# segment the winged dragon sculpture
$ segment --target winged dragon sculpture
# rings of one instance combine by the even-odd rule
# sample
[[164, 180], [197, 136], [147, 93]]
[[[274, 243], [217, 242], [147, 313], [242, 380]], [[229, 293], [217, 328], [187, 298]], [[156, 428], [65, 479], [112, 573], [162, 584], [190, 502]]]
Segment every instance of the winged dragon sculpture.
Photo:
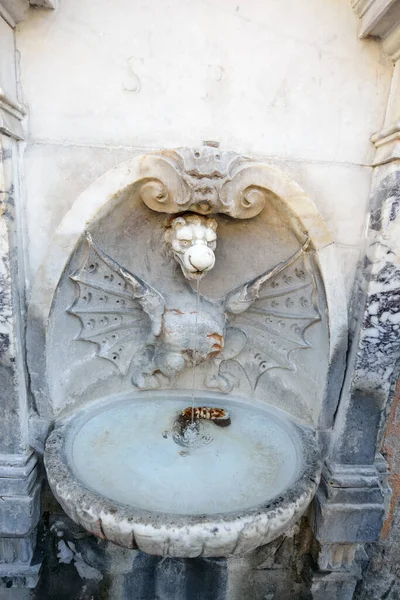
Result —
[[[205, 386], [228, 392], [240, 382], [223, 367], [227, 361], [235, 361], [240, 364], [252, 390], [256, 389], [261, 376], [268, 370], [274, 368], [295, 369], [292, 352], [310, 347], [304, 335], [307, 328], [320, 319], [317, 302], [316, 283], [308, 250], [308, 241], [294, 254], [271, 269], [231, 290], [225, 297], [215, 301], [200, 295], [198, 315], [194, 309], [196, 302], [195, 294], [190, 286], [177, 302], [167, 298], [146, 282], [120, 265], [103, 251], [87, 233], [87, 252], [83, 264], [69, 276], [77, 286], [77, 297], [68, 312], [80, 318], [82, 328], [77, 339], [94, 343], [98, 346], [97, 356], [112, 362], [122, 374], [130, 376], [134, 386], [140, 389], [153, 389], [167, 384], [186, 368], [210, 359], [210, 368], [205, 382]], [[193, 249], [197, 239], [185, 240], [185, 252]], [[211, 235], [205, 243], [214, 249], [216, 236]], [[195, 278], [194, 268], [189, 260], [190, 273], [187, 278]], [[179, 253], [182, 249], [179, 243], [174, 250]], [[184, 260], [179, 261], [185, 274]]]

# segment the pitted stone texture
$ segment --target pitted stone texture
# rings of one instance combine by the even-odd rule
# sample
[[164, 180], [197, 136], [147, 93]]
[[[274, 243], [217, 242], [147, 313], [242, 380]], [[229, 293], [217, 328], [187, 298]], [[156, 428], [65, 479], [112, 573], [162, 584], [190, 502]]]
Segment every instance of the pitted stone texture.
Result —
[[[262, 212], [250, 219], [232, 219], [218, 213], [218, 241], [215, 266], [201, 282], [200, 293], [215, 304], [241, 283], [243, 288], [252, 281], [248, 289], [255, 300], [257, 283], [281, 263], [279, 270], [310, 239], [308, 255], [312, 255], [313, 263], [309, 271], [310, 281], [304, 281], [304, 294], [297, 288], [293, 294], [285, 294], [305, 273], [300, 261], [278, 275], [283, 281], [269, 281], [277, 287], [269, 306], [250, 307], [259, 317], [273, 320], [281, 360], [267, 360], [264, 355], [272, 335], [267, 332], [270, 322], [259, 322], [246, 332], [236, 315], [226, 353], [197, 365], [196, 384], [201, 390], [203, 385], [228, 392], [239, 382], [237, 392], [244, 395], [251, 393], [315, 426], [324, 412], [323, 428], [331, 427], [343, 371], [343, 360], [346, 344], [346, 313], [342, 279], [331, 236], [314, 205], [301, 188], [278, 170], [255, 160], [263, 178], [260, 184], [255, 174], [247, 182], [250, 186], [259, 183], [269, 194]], [[164, 214], [147, 208], [139, 194], [143, 180], [143, 156], [134, 158], [108, 172], [76, 201], [59, 228], [37, 279], [31, 300], [27, 334], [32, 388], [41, 416], [50, 420], [73, 401], [76, 406], [106, 393], [122, 392], [132, 385], [130, 376], [122, 379], [114, 365], [96, 355], [94, 344], [84, 344], [74, 338], [79, 335], [79, 321], [65, 311], [74, 303], [74, 287], [67, 276], [84, 263], [84, 244], [80, 243], [88, 228], [93, 238], [115, 262], [159, 291], [168, 302], [170, 321], [178, 322], [179, 312], [194, 313], [196, 299], [175, 262], [161, 243], [169, 220]], [[191, 369], [184, 365], [179, 352], [170, 358], [159, 352], [157, 366], [143, 378], [139, 372], [135, 385], [140, 388], [169, 387], [187, 389], [193, 385]], [[150, 177], [152, 163], [189, 150], [180, 149], [144, 155]], [[205, 354], [219, 353], [219, 343], [217, 338]], [[222, 332], [213, 325], [213, 329], [204, 333], [218, 338]], [[62, 382], [58, 375], [59, 363], [65, 366], [65, 377]], [[210, 158], [210, 175], [214, 173], [213, 165], [218, 162], [213, 148], [213, 163]], [[180, 320], [185, 334], [189, 335], [188, 321]], [[211, 305], [203, 299], [201, 308], [206, 313]], [[244, 347], [245, 335], [248, 340], [244, 353], [235, 359]], [[300, 318], [289, 323], [292, 312]], [[275, 312], [273, 316], [265, 314], [267, 310]], [[279, 353], [271, 350], [272, 359]], [[219, 317], [224, 316], [218, 308]]]
[[[37, 460], [29, 447], [28, 428], [29, 401], [27, 391], [24, 331], [25, 327], [24, 286], [20, 213], [21, 207], [18, 166], [19, 150], [15, 138], [20, 139], [9, 122], [9, 128], [2, 117], [4, 109], [14, 110], [0, 89], [0, 131], [6, 131], [7, 135], [0, 134], [0, 420], [2, 424], [2, 433], [0, 437], [0, 586], [33, 587], [37, 584], [40, 562], [33, 564], [33, 554], [36, 542], [36, 529], [40, 516], [40, 482], [38, 478]], [[7, 51], [4, 56], [9, 59]], [[14, 58], [14, 47], [11, 52]], [[0, 16], [0, 30], [2, 20]]]
[[313, 504], [313, 527], [316, 538], [322, 544], [358, 544], [373, 541], [378, 537], [382, 526], [384, 510], [384, 500], [378, 471], [374, 466], [344, 465], [335, 465], [325, 464], [319, 488]]
[[[275, 368], [295, 371], [300, 363], [291, 355], [295, 351], [311, 349], [312, 345], [306, 338], [306, 330], [321, 321], [317, 264], [310, 250], [308, 237], [299, 250], [264, 273], [232, 289], [222, 298], [212, 301], [198, 292], [195, 298], [190, 287], [182, 287], [180, 297], [163, 295], [144, 280], [120, 265], [103, 251], [87, 233], [87, 246], [82, 264], [68, 276], [76, 284], [77, 298], [67, 310], [69, 314], [79, 317], [82, 328], [77, 340], [94, 343], [97, 347], [96, 356], [110, 361], [124, 376], [129, 376], [135, 388], [146, 389], [174, 387], [177, 376], [186, 368], [205, 363], [204, 387], [227, 392], [240, 386], [244, 378], [259, 398], [265, 394], [259, 387], [267, 385], [265, 374]], [[232, 374], [232, 360], [241, 367], [243, 373]], [[195, 215], [191, 220], [205, 218]]]
[[359, 266], [359, 274], [353, 306], [352, 330], [351, 335], [352, 339], [347, 371], [335, 426], [335, 440], [332, 460], [338, 463], [350, 463], [364, 465], [372, 464], [377, 450], [376, 446], [382, 411], [385, 407], [395, 375], [400, 354], [400, 325], [398, 308], [400, 297], [399, 293], [400, 283], [400, 171], [396, 170], [382, 179], [371, 198], [370, 216], [365, 255]]
[[141, 510], [108, 499], [91, 490], [80, 481], [70, 465], [67, 450], [69, 431], [73, 431], [74, 416], [57, 426], [48, 439], [46, 446], [45, 465], [52, 490], [61, 505], [73, 520], [98, 537], [128, 548], [137, 548], [150, 554], [183, 557], [210, 556], [223, 556], [247, 552], [274, 539], [293, 525], [305, 511], [312, 498], [319, 480], [319, 455], [313, 432], [287, 422], [303, 454], [302, 465], [293, 483], [277, 497], [255, 508], [232, 513], [191, 516], [187, 515], [177, 516]]

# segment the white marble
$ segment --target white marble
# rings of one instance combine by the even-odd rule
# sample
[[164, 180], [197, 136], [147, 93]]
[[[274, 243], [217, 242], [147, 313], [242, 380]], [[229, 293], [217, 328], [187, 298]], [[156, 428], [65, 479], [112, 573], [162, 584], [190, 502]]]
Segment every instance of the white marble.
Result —
[[337, 245], [354, 248], [359, 248], [364, 238], [372, 174], [372, 168], [364, 166], [286, 160], [268, 159], [269, 163], [275, 165], [301, 186], [312, 199], [328, 226]]
[[24, 156], [24, 160], [27, 201], [24, 205], [24, 217], [27, 241], [27, 263], [28, 295], [34, 277], [40, 264], [44, 260], [50, 241], [62, 219], [85, 188], [111, 168], [135, 154], [127, 149], [115, 149], [111, 151], [103, 148], [68, 147], [44, 145], [32, 145], [27, 148]]
[[42, 14], [32, 11], [28, 19], [18, 26], [17, 45], [21, 58], [21, 81], [24, 96], [30, 107], [30, 134], [32, 139], [72, 143], [159, 147], [198, 146], [205, 139], [217, 140], [225, 147], [241, 152], [297, 158], [366, 164], [374, 157], [368, 136], [383, 123], [392, 67], [375, 42], [357, 40], [357, 19], [348, 3], [335, 0], [273, 1], [249, 0], [245, 3], [194, 1], [187, 6], [176, 0], [149, 4], [146, 0], [137, 1], [133, 11], [129, 0], [115, 0], [111, 6], [106, 0], [98, 0], [95, 7], [90, 0], [70, 0], [60, 4], [57, 11]]
[[[58, 229], [49, 248], [46, 260], [37, 276], [30, 304], [28, 336], [28, 353], [32, 375], [32, 386], [41, 414], [45, 415], [54, 410], [59, 412], [68, 400], [65, 392], [72, 382], [67, 380], [70, 375], [67, 371], [62, 383], [52, 377], [52, 393], [47, 388], [50, 380], [48, 375], [53, 358], [44, 358], [47, 352], [44, 332], [48, 326], [55, 291], [75, 247], [86, 229], [91, 228], [98, 215], [110, 211], [131, 187], [143, 177], [141, 157], [136, 157], [109, 171], [87, 189], [75, 202]], [[282, 263], [298, 250], [298, 244], [305, 243], [304, 232], [308, 233], [312, 246], [315, 250], [325, 287], [328, 310], [322, 314], [323, 327], [329, 326], [329, 336], [324, 336], [324, 340], [309, 338], [311, 345], [329, 345], [329, 361], [336, 365], [337, 358], [343, 355], [343, 332], [346, 328], [346, 314], [340, 269], [336, 260], [327, 260], [328, 248], [333, 247], [332, 238], [316, 207], [301, 188], [276, 168], [259, 163], [264, 188], [273, 192], [269, 202], [270, 210], [277, 204], [289, 220], [290, 226], [285, 225], [286, 233], [279, 233], [280, 244], [290, 234], [298, 240], [292, 250], [287, 249], [281, 257]], [[320, 369], [316, 370], [310, 353], [307, 369], [304, 362], [301, 374], [293, 373], [293, 380], [287, 389], [287, 403], [284, 408], [296, 415], [302, 406], [292, 397], [295, 388], [303, 398], [307, 407], [305, 418], [315, 424], [323, 402], [329, 401], [320, 394], [324, 378]], [[215, 267], [205, 279], [208, 284], [208, 293], [217, 294], [222, 292], [211, 291], [229, 275], [218, 272], [218, 259]], [[252, 263], [262, 261], [253, 276], [257, 276], [266, 271], [265, 258], [261, 255], [251, 258]], [[129, 212], [134, 214], [143, 204], [137, 193], [136, 198], [130, 197]], [[230, 284], [232, 290], [238, 282], [236, 275]], [[309, 378], [313, 381], [314, 392], [310, 393]], [[49, 340], [53, 335], [51, 327], [47, 334]], [[268, 254], [275, 255], [276, 249], [271, 248]], [[147, 165], [153, 156], [149, 154], [146, 158]], [[269, 402], [280, 402], [280, 400], [267, 398]], [[257, 235], [263, 235], [264, 225], [261, 229]], [[239, 244], [232, 238], [233, 247]], [[231, 262], [225, 252], [225, 261]], [[230, 378], [236, 379], [235, 374], [230, 374]], [[276, 260], [270, 266], [275, 268]], [[251, 266], [242, 265], [245, 270]], [[66, 356], [60, 360], [69, 360]]]
[[[55, 230], [80, 193], [90, 184], [105, 172], [127, 158], [142, 153], [140, 149], [112, 149], [74, 146], [70, 147], [44, 144], [28, 146], [25, 155], [25, 170], [27, 186], [27, 201], [24, 207], [27, 239], [28, 284], [29, 288], [39, 266], [46, 254], [47, 247]], [[347, 291], [351, 290], [364, 227], [371, 175], [371, 169], [367, 167], [299, 161], [285, 161], [267, 158], [267, 162], [277, 167], [300, 184], [313, 201], [325, 220], [342, 256], [348, 255], [351, 259], [339, 261], [346, 279]]]
[[16, 71], [15, 52], [14, 33], [12, 29], [0, 15], [0, 88], [13, 99], [16, 99]]
[[217, 244], [217, 220], [200, 215], [186, 215], [175, 218], [167, 229], [165, 235], [165, 240], [181, 268], [183, 273], [187, 279], [200, 279], [215, 266], [215, 256], [214, 251]]
[[[190, 394], [185, 398], [176, 398], [176, 394], [167, 393], [152, 400], [147, 397], [92, 413], [82, 426], [72, 433], [69, 445], [69, 459], [76, 476], [92, 489], [103, 496], [142, 510], [184, 515], [208, 514], [237, 511], [251, 508], [282, 493], [295, 479], [303, 462], [294, 439], [268, 412], [250, 408], [247, 404], [236, 405], [226, 400], [212, 400], [212, 404], [228, 408], [232, 424], [222, 429], [211, 422], [201, 421], [199, 434], [193, 436], [193, 445], [186, 447], [176, 442], [173, 433], [174, 422], [181, 411], [191, 405]], [[209, 405], [210, 399], [196, 397], [195, 405]]]
[[318, 448], [311, 430], [302, 428], [282, 413], [234, 397], [206, 394], [195, 399], [196, 403], [225, 407], [231, 416], [232, 425], [221, 429], [209, 422], [203, 433], [211, 438], [207, 444], [194, 448], [178, 446], [168, 434], [181, 409], [187, 406], [191, 395], [180, 392], [165, 397], [165, 392], [155, 393], [138, 396], [131, 395], [104, 398], [59, 422], [46, 444], [45, 463], [50, 485], [57, 499], [72, 518], [97, 536], [129, 548], [138, 548], [148, 553], [171, 557], [222, 556], [247, 552], [274, 539], [298, 520], [310, 502], [319, 481], [320, 467]]

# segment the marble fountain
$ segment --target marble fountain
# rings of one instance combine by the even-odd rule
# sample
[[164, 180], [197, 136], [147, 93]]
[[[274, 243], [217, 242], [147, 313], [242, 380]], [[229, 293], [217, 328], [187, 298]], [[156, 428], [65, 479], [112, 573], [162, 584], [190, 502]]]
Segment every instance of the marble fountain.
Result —
[[308, 509], [318, 486], [322, 462], [324, 420], [330, 409], [329, 373], [339, 344], [344, 301], [340, 279], [331, 253], [332, 239], [318, 211], [302, 189], [276, 169], [253, 159], [206, 145], [199, 149], [166, 150], [136, 157], [105, 174], [77, 200], [56, 233], [32, 295], [28, 353], [36, 404], [49, 431], [43, 460], [51, 490], [67, 514], [94, 535], [128, 548], [137, 548], [151, 554], [174, 557], [225, 556], [250, 551], [289, 530]]

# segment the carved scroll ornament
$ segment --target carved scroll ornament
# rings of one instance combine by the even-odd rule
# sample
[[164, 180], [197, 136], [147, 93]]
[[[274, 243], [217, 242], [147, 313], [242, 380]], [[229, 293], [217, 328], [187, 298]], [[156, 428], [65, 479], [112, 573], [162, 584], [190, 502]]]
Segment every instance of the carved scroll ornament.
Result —
[[171, 214], [189, 211], [204, 215], [224, 213], [234, 218], [247, 219], [258, 215], [263, 209], [269, 192], [266, 171], [264, 165], [252, 159], [247, 159], [232, 152], [222, 151], [216, 148], [206, 146], [199, 149], [181, 149], [142, 156], [140, 167], [139, 190], [141, 199], [152, 210]]

